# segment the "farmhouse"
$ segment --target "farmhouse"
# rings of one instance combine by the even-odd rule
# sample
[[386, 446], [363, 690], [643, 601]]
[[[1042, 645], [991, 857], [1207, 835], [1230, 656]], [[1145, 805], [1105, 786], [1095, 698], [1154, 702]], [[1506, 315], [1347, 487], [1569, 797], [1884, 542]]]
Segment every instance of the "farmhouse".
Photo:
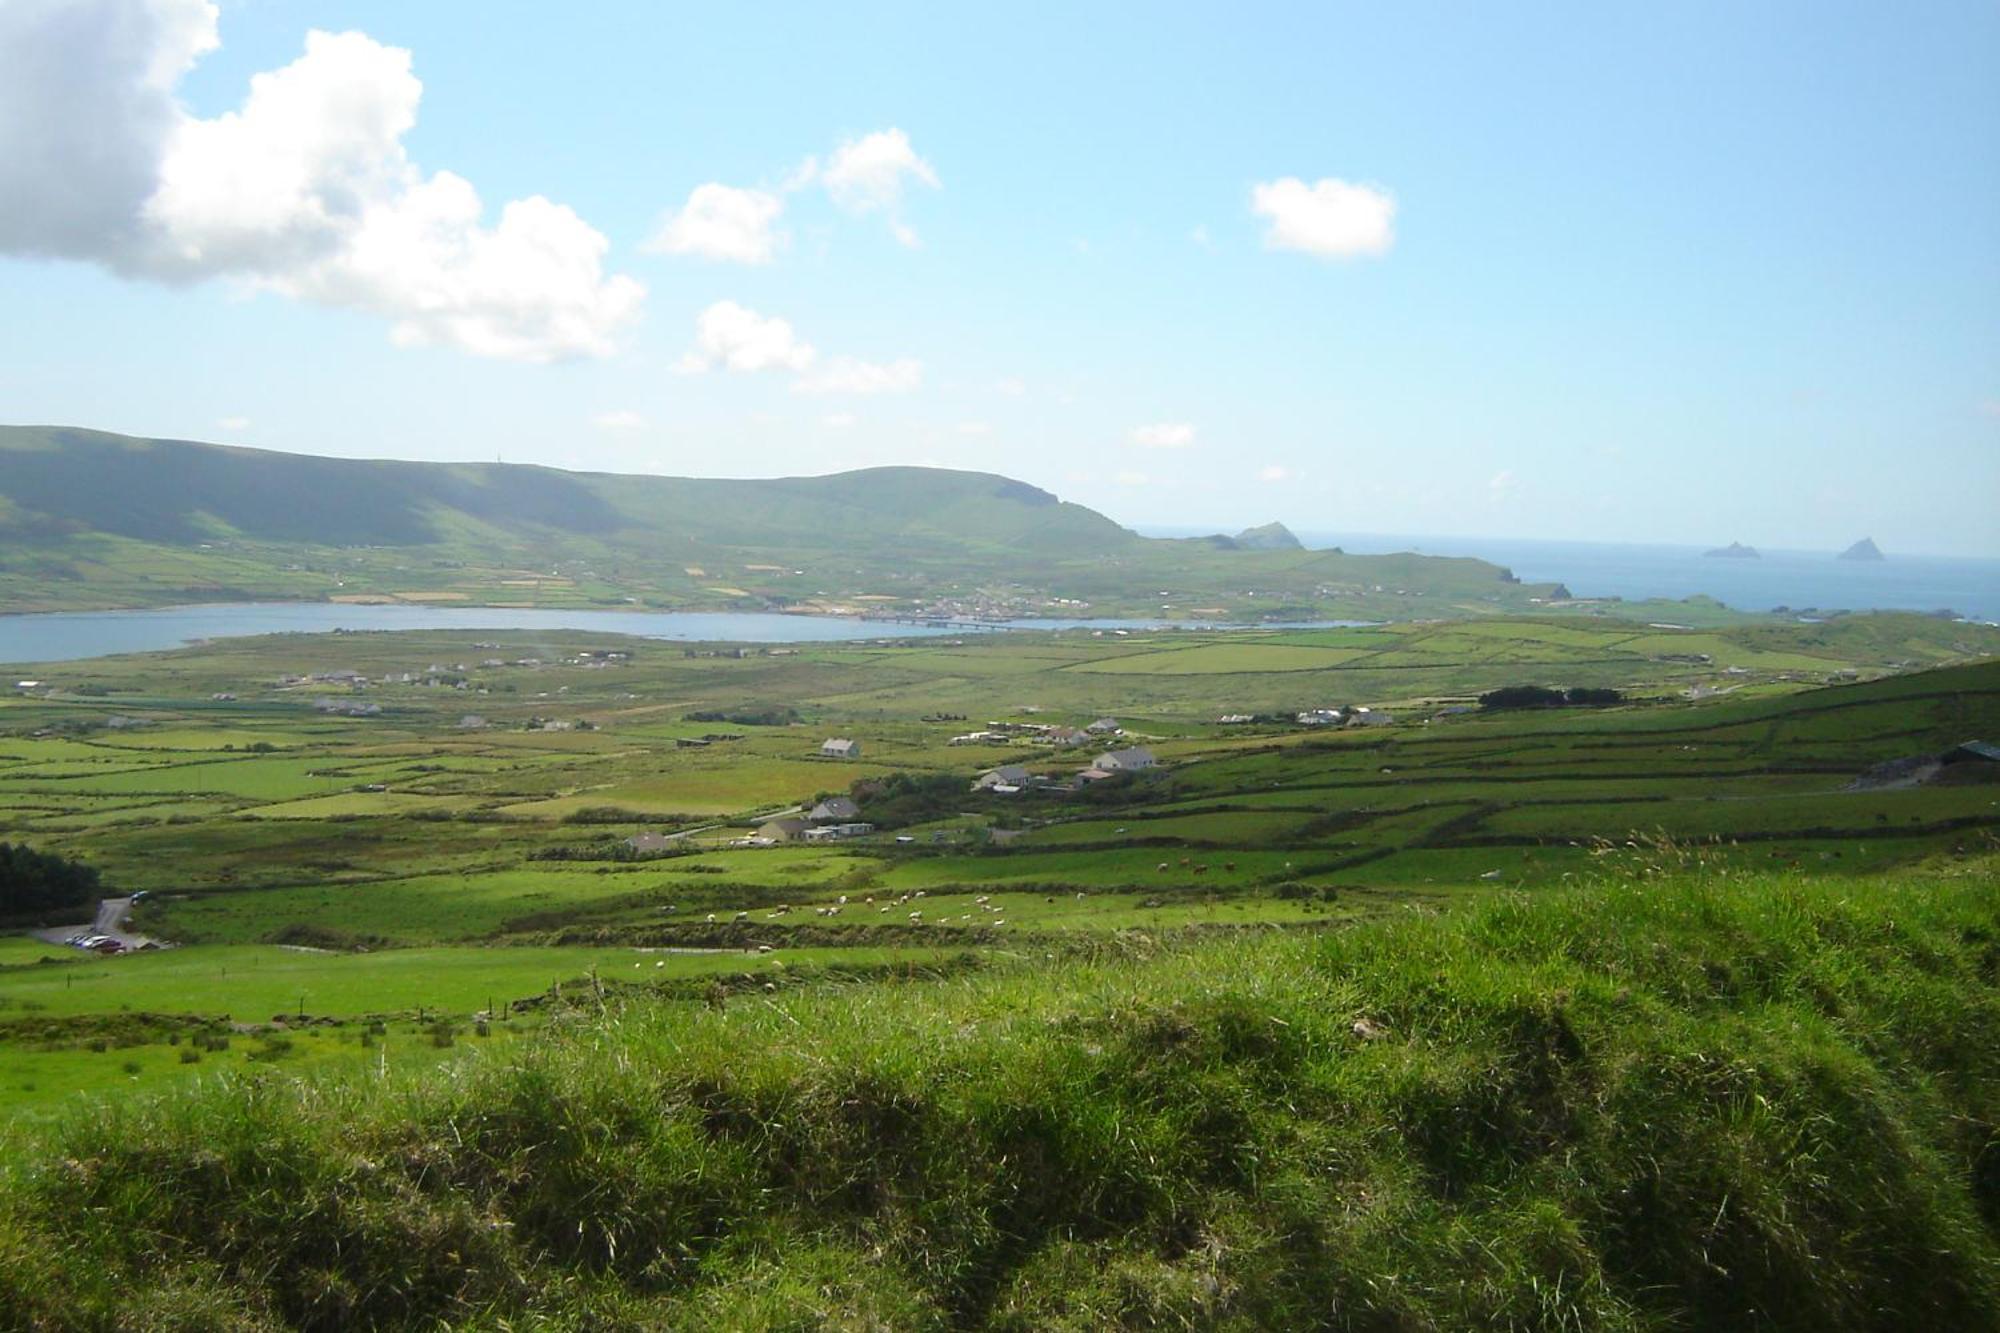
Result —
[[1120, 734], [1123, 730], [1119, 723], [1113, 718], [1105, 717], [1088, 724], [1085, 730], [1089, 733], [1095, 735], [1113, 735]]
[[1368, 727], [1394, 724], [1394, 716], [1383, 711], [1361, 707], [1355, 709], [1347, 719], [1346, 725], [1352, 727]]
[[649, 854], [672, 850], [675, 840], [667, 835], [648, 832], [625, 838], [624, 845], [633, 851], [642, 854]]
[[1049, 743], [1065, 748], [1071, 748], [1086, 743], [1089, 739], [1089, 733], [1080, 729], [1060, 726], [1051, 728], [1044, 735]]
[[1126, 772], [1150, 769], [1158, 763], [1150, 750], [1142, 747], [1108, 751], [1096, 759], [1094, 765], [1097, 770], [1105, 772]]
[[1338, 708], [1322, 708], [1299, 712], [1296, 716], [1296, 721], [1299, 725], [1310, 726], [1327, 726], [1340, 725], [1346, 716]]
[[860, 756], [861, 750], [857, 741], [845, 738], [832, 738], [824, 741], [820, 749], [821, 756], [842, 759], [854, 759]]
[[789, 816], [769, 820], [758, 827], [752, 840], [757, 843], [772, 844], [796, 841], [803, 835], [809, 826], [805, 819], [795, 816]]
[[1027, 768], [1017, 765], [1003, 765], [981, 774], [972, 785], [974, 791], [997, 791], [1008, 795], [1030, 784], [1031, 776]]
[[852, 799], [842, 796], [834, 796], [818, 803], [808, 813], [807, 818], [814, 823], [827, 823], [853, 820], [859, 813], [859, 807]]

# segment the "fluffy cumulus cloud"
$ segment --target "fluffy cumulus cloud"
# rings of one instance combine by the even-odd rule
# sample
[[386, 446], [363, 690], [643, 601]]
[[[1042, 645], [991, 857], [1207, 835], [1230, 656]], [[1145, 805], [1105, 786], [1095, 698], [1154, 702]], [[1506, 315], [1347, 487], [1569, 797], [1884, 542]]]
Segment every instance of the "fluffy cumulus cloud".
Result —
[[537, 362], [608, 353], [644, 298], [636, 280], [605, 272], [606, 239], [571, 210], [537, 195], [505, 204], [492, 224], [473, 185], [448, 170], [426, 175], [409, 160], [401, 140], [414, 125], [422, 90], [409, 54], [358, 33], [309, 33], [302, 56], [285, 66], [256, 75], [240, 108], [206, 120], [187, 113], [174, 92], [197, 58], [217, 45], [216, 6], [208, 0], [4, 0], [0, 10], [0, 175], [0, 251], [94, 261], [127, 276], [165, 281], [233, 280], [250, 288], [385, 317], [398, 344], [443, 344], [486, 356]]
[[771, 261], [780, 242], [776, 227], [784, 206], [777, 194], [755, 189], [740, 189], [715, 182], [695, 187], [683, 208], [667, 218], [645, 248], [663, 253], [699, 256], [706, 259], [762, 265]]
[[771, 370], [794, 372], [794, 393], [867, 395], [911, 392], [921, 383], [922, 363], [908, 358], [878, 364], [843, 355], [821, 359], [816, 348], [799, 337], [787, 319], [764, 315], [730, 300], [709, 305], [697, 318], [695, 344], [675, 365], [676, 372], [693, 375], [716, 369], [749, 373]]
[[938, 189], [940, 181], [932, 166], [916, 153], [906, 132], [894, 127], [841, 143], [822, 167], [809, 160], [793, 178], [799, 182], [818, 180], [837, 206], [853, 214], [884, 213], [897, 240], [908, 247], [919, 243], [915, 232], [901, 220], [900, 210], [906, 184], [912, 182]]
[[1289, 177], [1253, 186], [1252, 212], [1268, 221], [1264, 241], [1266, 248], [1296, 251], [1324, 258], [1343, 259], [1384, 255], [1394, 245], [1395, 197], [1377, 186], [1324, 178], [1310, 185], [1295, 177]]
[[768, 264], [788, 238], [779, 226], [791, 196], [818, 187], [843, 211], [856, 215], [882, 213], [897, 240], [908, 247], [919, 244], [916, 232], [901, 219], [901, 206], [906, 184], [913, 181], [936, 189], [940, 182], [932, 166], [917, 154], [906, 132], [894, 127], [841, 143], [826, 161], [810, 155], [769, 188], [743, 188], [712, 181], [695, 187], [682, 207], [667, 214], [644, 247], [655, 252], [750, 264]]
[[798, 337], [789, 322], [776, 316], [768, 317], [732, 301], [720, 301], [708, 307], [697, 318], [695, 345], [675, 367], [683, 373], [701, 373], [715, 368], [747, 373], [775, 369], [803, 372], [817, 360], [817, 351]]
[[1166, 422], [1140, 426], [1131, 431], [1129, 438], [1131, 443], [1140, 447], [1155, 449], [1184, 449], [1194, 446], [1197, 434], [1196, 428], [1192, 423], [1178, 422]]

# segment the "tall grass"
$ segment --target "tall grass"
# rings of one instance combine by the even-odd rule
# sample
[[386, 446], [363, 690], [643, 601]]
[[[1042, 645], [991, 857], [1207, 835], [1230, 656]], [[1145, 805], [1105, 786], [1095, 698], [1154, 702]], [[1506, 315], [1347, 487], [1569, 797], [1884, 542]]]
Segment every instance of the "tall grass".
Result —
[[628, 1009], [535, 1044], [403, 1082], [234, 1081], [158, 1103], [110, 1106], [29, 1143], [0, 1188], [0, 1325], [49, 1328], [498, 1327], [1865, 1329], [2000, 1328], [2000, 898], [1990, 862], [1953, 875], [1867, 885], [1674, 875], [1366, 926], [1341, 934], [1196, 944], [1120, 960], [1025, 964], [917, 984], [873, 984]]

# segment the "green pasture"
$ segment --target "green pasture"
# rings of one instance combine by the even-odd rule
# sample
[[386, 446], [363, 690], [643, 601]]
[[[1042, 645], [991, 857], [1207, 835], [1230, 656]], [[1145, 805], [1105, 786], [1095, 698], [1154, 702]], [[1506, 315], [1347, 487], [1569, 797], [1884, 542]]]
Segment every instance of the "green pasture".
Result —
[[199, 945], [69, 964], [0, 969], [0, 1018], [58, 1018], [94, 1014], [148, 1013], [189, 1014], [261, 1023], [283, 1014], [346, 1018], [383, 1014], [465, 1015], [569, 986], [594, 973], [603, 981], [638, 983], [730, 973], [768, 972], [779, 962], [794, 968], [827, 964], [861, 966], [890, 961], [935, 961], [929, 952], [894, 949], [845, 950], [791, 949], [764, 955], [738, 950], [690, 953], [611, 947], [414, 948], [350, 954], [261, 945]]

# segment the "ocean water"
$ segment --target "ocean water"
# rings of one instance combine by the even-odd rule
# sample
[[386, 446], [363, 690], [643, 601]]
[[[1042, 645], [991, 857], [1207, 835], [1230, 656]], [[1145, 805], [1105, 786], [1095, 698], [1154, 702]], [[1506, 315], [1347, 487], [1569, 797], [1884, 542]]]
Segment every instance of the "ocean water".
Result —
[[[1882, 562], [1841, 561], [1833, 553], [1759, 549], [1760, 559], [1709, 558], [1700, 547], [1538, 540], [1339, 533], [1295, 530], [1302, 543], [1318, 549], [1336, 546], [1353, 554], [1372, 554], [1414, 550], [1425, 554], [1476, 557], [1507, 567], [1525, 582], [1562, 582], [1576, 597], [1681, 598], [1706, 594], [1738, 610], [1762, 612], [1784, 607], [1795, 611], [1866, 610], [1950, 611], [1975, 620], [2000, 621], [2000, 560], [1907, 555], [1889, 551]], [[1199, 535], [1192, 529], [1140, 529], [1156, 536]]]

